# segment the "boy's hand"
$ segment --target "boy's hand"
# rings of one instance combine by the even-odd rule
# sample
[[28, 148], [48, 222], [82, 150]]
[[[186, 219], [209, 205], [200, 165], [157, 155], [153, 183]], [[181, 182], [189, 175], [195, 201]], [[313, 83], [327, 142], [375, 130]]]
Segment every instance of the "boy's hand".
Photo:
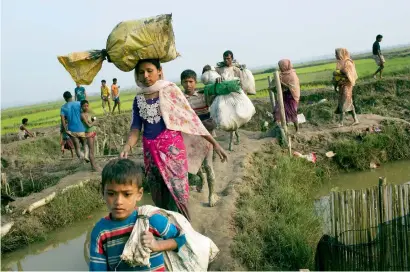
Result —
[[147, 231], [146, 230], [143, 234], [142, 232], [142, 245], [150, 249], [154, 252], [160, 251], [157, 240], [156, 240], [151, 232]]

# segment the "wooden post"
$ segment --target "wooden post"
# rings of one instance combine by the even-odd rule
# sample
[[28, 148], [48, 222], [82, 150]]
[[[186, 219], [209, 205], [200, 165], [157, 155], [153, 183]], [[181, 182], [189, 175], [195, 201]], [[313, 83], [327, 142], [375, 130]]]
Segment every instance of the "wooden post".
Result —
[[385, 216], [385, 209], [387, 202], [387, 194], [385, 199], [385, 196], [384, 198], [386, 186], [387, 181], [385, 177], [379, 177], [379, 216], [380, 224], [384, 222]]
[[275, 74], [275, 79], [277, 92], [279, 109], [281, 114], [281, 125], [286, 135], [287, 133], [287, 128], [285, 111], [284, 109], [283, 94], [282, 90], [278, 71], [276, 71]]
[[272, 90], [271, 78], [272, 77], [268, 76], [268, 89], [270, 100], [272, 107], [272, 112], [274, 115], [275, 105], [275, 99], [274, 94]]
[[289, 151], [289, 155], [292, 156], [292, 151], [291, 142], [291, 138], [289, 135], [288, 140], [288, 145]]

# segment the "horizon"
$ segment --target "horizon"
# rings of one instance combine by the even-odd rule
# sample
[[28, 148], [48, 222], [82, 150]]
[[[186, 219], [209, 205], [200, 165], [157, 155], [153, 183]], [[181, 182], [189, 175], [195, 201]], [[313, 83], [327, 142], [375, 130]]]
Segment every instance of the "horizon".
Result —
[[[369, 52], [377, 34], [383, 34], [382, 52], [390, 47], [403, 45], [409, 42], [403, 34], [406, 26], [410, 24], [410, 19], [406, 14], [410, 3], [404, 0], [399, 0], [389, 4], [388, 8], [396, 12], [387, 12], [382, 0], [368, 0], [360, 2], [349, 0], [344, 4], [355, 6], [347, 13], [334, 11], [327, 1], [321, 0], [307, 3], [300, 0], [293, 3], [258, 1], [252, 3], [253, 10], [233, 1], [221, 2], [210, 0], [204, 5], [194, 8], [184, 3], [171, 3], [159, 0], [158, 6], [127, 0], [116, 1], [121, 12], [109, 14], [106, 9], [112, 2], [101, 0], [97, 6], [91, 1], [72, 0], [69, 5], [73, 7], [80, 6], [75, 19], [61, 2], [47, 2], [47, 6], [40, 1], [9, 0], [1, 2], [2, 20], [2, 57], [1, 110], [43, 103], [52, 103], [58, 101], [65, 90], [74, 91], [75, 84], [68, 73], [57, 60], [57, 55], [65, 55], [69, 53], [105, 47], [105, 41], [112, 29], [118, 22], [133, 19], [135, 20], [166, 13], [173, 13], [173, 26], [176, 39], [176, 48], [182, 56], [173, 61], [164, 64], [165, 76], [173, 81], [178, 78], [181, 70], [189, 68], [199, 72], [205, 64], [213, 64], [221, 60], [223, 51], [230, 48], [238, 61], [253, 70], [274, 67], [280, 58], [290, 58], [294, 63], [307, 62], [322, 59], [332, 54], [335, 47], [345, 47], [352, 52]], [[119, 85], [125, 89], [134, 88], [133, 76], [128, 75], [105, 61], [101, 70], [97, 75], [92, 84], [85, 87], [90, 94], [98, 94], [100, 79], [118, 78]], [[385, 20], [373, 20], [376, 12], [381, 12]], [[227, 10], [239, 19], [231, 19], [225, 15]], [[273, 9], [284, 12], [272, 13]], [[369, 5], [375, 10], [369, 11]], [[221, 20], [207, 19], [211, 17]]]
[[[304, 64], [309, 64], [309, 62], [322, 61], [327, 61], [327, 60], [331, 61], [332, 54], [327, 54], [329, 55], [324, 55], [298, 60], [292, 63], [295, 65]], [[45, 100], [30, 104], [24, 104], [9, 106], [2, 108], [1, 107], [1, 111], [8, 109], [27, 106], [33, 106], [39, 104], [56, 103], [61, 100], [61, 103], [64, 103], [63, 99], [55, 99], [53, 100]], [[397, 49], [410, 47], [410, 42], [405, 44], [401, 44], [385, 47], [385, 51]], [[262, 70], [273, 68], [278, 66], [276, 65], [261, 65], [257, 67], [249, 67], [248, 69], [252, 71], [257, 70]], [[366, 50], [360, 50], [362, 51], [352, 52], [352, 56], [356, 55], [365, 54], [372, 51]], [[126, 86], [123, 91], [128, 92], [132, 91], [132, 88], [136, 87], [136, 83], [132, 86]], [[99, 92], [97, 91], [88, 93], [87, 94], [91, 96], [97, 96]], [[179, 80], [169, 80], [175, 83]], [[254, 74], [258, 74], [253, 72]]]

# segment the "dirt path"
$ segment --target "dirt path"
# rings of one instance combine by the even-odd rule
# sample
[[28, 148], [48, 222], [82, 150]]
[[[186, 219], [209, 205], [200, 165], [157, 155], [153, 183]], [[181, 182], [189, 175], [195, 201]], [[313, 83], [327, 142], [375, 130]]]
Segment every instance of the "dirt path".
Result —
[[[235, 210], [235, 203], [236, 193], [233, 187], [240, 186], [244, 173], [245, 168], [248, 167], [246, 158], [254, 152], [260, 149], [263, 144], [273, 140], [271, 138], [259, 139], [261, 134], [257, 132], [240, 131], [240, 145], [234, 146], [234, 151], [228, 152], [229, 158], [227, 163], [221, 163], [218, 159], [214, 161], [214, 168], [216, 176], [215, 189], [220, 199], [216, 206], [212, 208], [208, 206], [208, 194], [207, 185], [204, 184], [204, 190], [201, 194], [195, 191], [191, 191], [191, 196], [189, 206], [194, 228], [201, 233], [211, 238], [217, 245], [221, 251], [219, 256], [211, 265], [210, 270], [244, 270], [239, 264], [235, 263], [231, 256], [230, 247], [235, 232], [232, 228], [232, 216]], [[218, 131], [218, 142], [227, 150], [229, 139], [229, 133]]]

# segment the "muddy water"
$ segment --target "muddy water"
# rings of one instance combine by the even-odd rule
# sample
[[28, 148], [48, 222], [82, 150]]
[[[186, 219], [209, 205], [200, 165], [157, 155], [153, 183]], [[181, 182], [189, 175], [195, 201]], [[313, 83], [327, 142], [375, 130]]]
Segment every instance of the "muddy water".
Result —
[[339, 175], [335, 177], [328, 183], [324, 185], [318, 193], [318, 197], [326, 195], [330, 192], [332, 188], [337, 188], [341, 191], [349, 189], [362, 189], [378, 185], [378, 181], [379, 177], [386, 177], [388, 183], [395, 184], [402, 184], [406, 182], [410, 181], [410, 160], [405, 160], [384, 164], [380, 168], [364, 171], [358, 172], [344, 173]]
[[330, 211], [329, 194], [332, 189], [336, 189], [340, 191], [351, 189], [357, 190], [358, 189], [364, 189], [378, 185], [378, 181], [379, 177], [386, 177], [389, 184], [402, 184], [410, 181], [410, 160], [404, 160], [386, 164], [377, 169], [358, 172], [347, 173], [341, 174], [335, 177], [327, 184], [323, 185], [321, 189], [317, 193], [317, 198], [314, 203], [316, 212], [319, 217], [322, 218], [322, 222], [323, 234], [331, 234], [330, 225]]
[[[1, 271], [31, 271], [35, 270], [68, 271], [84, 271], [88, 270], [88, 262], [86, 242], [89, 238], [90, 233], [95, 223], [101, 218], [107, 215], [107, 209], [104, 207], [85, 217], [84, 221], [78, 222], [66, 228], [50, 233], [45, 242], [37, 243], [23, 249], [7, 254], [1, 255]], [[151, 195], [145, 194], [141, 204], [152, 204]]]

